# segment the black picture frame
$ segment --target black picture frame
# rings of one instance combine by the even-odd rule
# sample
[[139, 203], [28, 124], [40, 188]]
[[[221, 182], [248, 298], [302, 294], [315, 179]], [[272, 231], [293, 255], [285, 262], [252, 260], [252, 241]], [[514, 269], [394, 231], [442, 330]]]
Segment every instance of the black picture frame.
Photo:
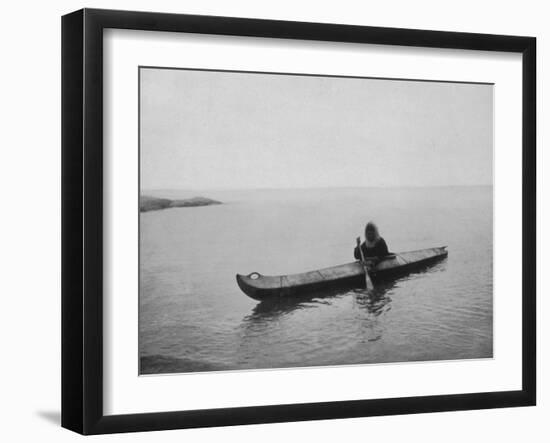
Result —
[[[62, 426], [83, 434], [95, 434], [309, 420], [523, 406], [535, 405], [536, 401], [536, 38], [526, 37], [402, 29], [223, 17], [84, 9], [63, 16], [62, 21]], [[118, 415], [103, 415], [103, 293], [103, 145], [103, 30], [108, 28], [325, 41], [508, 52], [522, 54], [523, 77], [522, 82], [523, 226], [522, 291], [522, 389], [515, 391], [477, 393], [265, 406]]]

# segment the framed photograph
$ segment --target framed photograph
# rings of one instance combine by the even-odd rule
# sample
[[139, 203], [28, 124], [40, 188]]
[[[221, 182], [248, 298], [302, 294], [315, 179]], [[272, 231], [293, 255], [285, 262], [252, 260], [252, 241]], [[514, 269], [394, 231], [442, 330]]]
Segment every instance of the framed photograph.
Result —
[[62, 254], [62, 426], [83, 434], [93, 434], [535, 405], [536, 398], [536, 179], [535, 131], [536, 39], [524, 37], [202, 16], [84, 9], [62, 17]]

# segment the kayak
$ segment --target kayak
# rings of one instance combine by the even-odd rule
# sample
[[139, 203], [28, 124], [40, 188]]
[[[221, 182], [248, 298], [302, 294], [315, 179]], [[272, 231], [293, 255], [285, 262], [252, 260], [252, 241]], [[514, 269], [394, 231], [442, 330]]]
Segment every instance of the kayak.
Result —
[[[332, 289], [342, 287], [359, 287], [365, 285], [365, 271], [363, 265], [360, 261], [353, 262], [332, 267], [298, 274], [272, 276], [262, 275], [256, 272], [246, 275], [237, 274], [236, 279], [241, 290], [251, 298], [261, 301], [267, 299], [279, 297], [291, 297], [326, 289]], [[377, 263], [372, 265], [368, 272], [373, 282], [380, 281], [406, 274], [430, 265], [448, 256], [447, 246], [405, 252], [393, 253], [383, 258]]]

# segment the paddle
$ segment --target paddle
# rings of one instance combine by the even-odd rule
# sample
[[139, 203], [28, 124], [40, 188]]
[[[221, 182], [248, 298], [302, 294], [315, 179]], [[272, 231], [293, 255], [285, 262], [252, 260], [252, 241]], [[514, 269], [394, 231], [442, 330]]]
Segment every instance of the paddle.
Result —
[[362, 248], [361, 247], [361, 241], [360, 237], [357, 237], [356, 242], [357, 242], [357, 246], [359, 250], [361, 259], [360, 260], [363, 266], [365, 273], [365, 282], [366, 288], [367, 290], [371, 290], [373, 288], [373, 284], [370, 278], [368, 271], [368, 266], [365, 259]]

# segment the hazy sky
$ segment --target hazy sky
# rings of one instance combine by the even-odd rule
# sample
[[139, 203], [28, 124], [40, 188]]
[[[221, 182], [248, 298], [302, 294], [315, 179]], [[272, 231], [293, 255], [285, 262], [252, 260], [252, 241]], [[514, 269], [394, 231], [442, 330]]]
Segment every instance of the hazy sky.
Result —
[[280, 75], [154, 69], [144, 68], [141, 72], [141, 189], [229, 189], [352, 186], [415, 186], [492, 184], [493, 132], [493, 86], [486, 85]]

